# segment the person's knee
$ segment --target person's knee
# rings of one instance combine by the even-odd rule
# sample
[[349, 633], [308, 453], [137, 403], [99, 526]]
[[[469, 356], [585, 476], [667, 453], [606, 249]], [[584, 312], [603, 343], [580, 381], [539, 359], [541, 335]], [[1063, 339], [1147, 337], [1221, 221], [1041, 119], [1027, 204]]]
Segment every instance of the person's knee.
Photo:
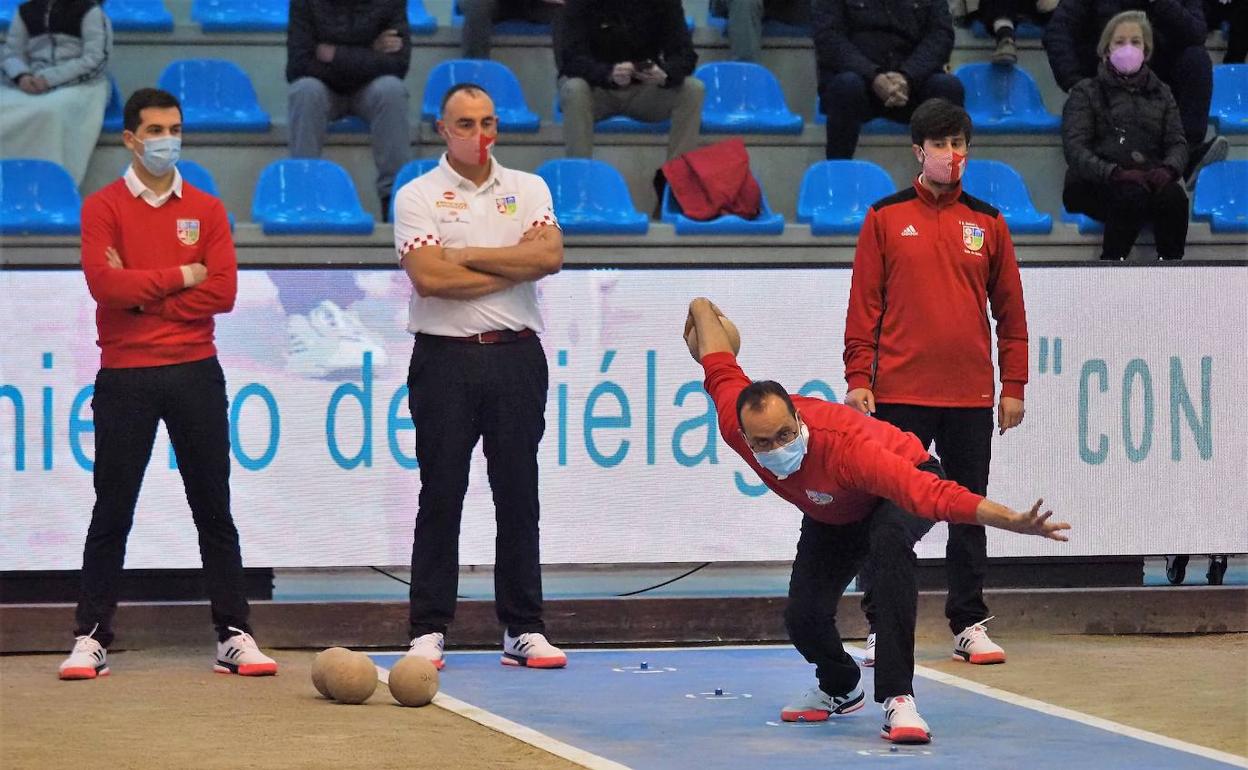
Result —
[[1186, 192], [1180, 183], [1176, 181], [1162, 187], [1155, 194], [1155, 202], [1157, 211], [1164, 215], [1172, 215], [1179, 214], [1185, 217], [1189, 206], [1189, 199]]
[[943, 98], [958, 105], [963, 105], [965, 100], [965, 89], [960, 79], [955, 76], [945, 73], [938, 73], [931, 76], [925, 86], [924, 90], [926, 98]]
[[698, 78], [689, 75], [682, 83], [679, 87], [681, 101], [696, 108], [700, 108], [704, 100], [705, 94], [705, 84]]
[[328, 87], [319, 79], [312, 77], [304, 77], [296, 80], [289, 86], [289, 96], [292, 107], [297, 108], [303, 108], [328, 107], [330, 93]]
[[824, 86], [823, 91], [825, 99], [852, 100], [861, 98], [865, 99], [868, 92], [868, 85], [864, 78], [854, 72], [843, 72], [828, 76], [824, 80]]
[[401, 104], [405, 106], [408, 96], [407, 88], [403, 80], [393, 75], [383, 75], [373, 80], [368, 87], [371, 98], [384, 105], [389, 106]]
[[1189, 84], [1192, 78], [1211, 78], [1212, 72], [1212, 61], [1204, 45], [1196, 45], [1183, 48], [1175, 58], [1174, 72], [1179, 76], [1176, 80], [1181, 81], [1176, 84], [1181, 87]]
[[1117, 218], [1127, 215], [1137, 219], [1147, 209], [1152, 194], [1146, 187], [1132, 183], [1121, 183], [1114, 186], [1107, 202], [1110, 210]]
[[467, 19], [479, 19], [490, 20], [498, 0], [459, 0], [459, 5], [460, 13]]
[[785, 626], [791, 638], [807, 636], [818, 633], [821, 625], [824, 620], [820, 617], [813, 600], [794, 597], [790, 599], [784, 613]]
[[586, 80], [581, 78], [566, 78], [559, 87], [560, 104], [565, 113], [573, 109], [589, 109], [592, 97], [592, 88]]

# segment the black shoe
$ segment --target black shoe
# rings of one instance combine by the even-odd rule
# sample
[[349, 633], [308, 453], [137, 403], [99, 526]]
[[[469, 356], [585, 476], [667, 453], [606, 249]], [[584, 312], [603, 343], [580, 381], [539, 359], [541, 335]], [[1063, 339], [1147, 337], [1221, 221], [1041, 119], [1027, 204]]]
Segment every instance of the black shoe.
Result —
[[656, 202], [655, 207], [652, 213], [652, 219], [657, 221], [661, 219], [664, 194], [667, 184], [666, 177], [661, 168], [656, 170], [652, 182], [656, 197]]
[[1178, 585], [1182, 584], [1185, 578], [1185, 573], [1190, 557], [1187, 555], [1177, 555], [1175, 556], [1166, 556], [1166, 576], [1169, 583], [1173, 585]]
[[1212, 139], [1197, 146], [1190, 154], [1187, 171], [1184, 175], [1185, 183], [1189, 189], [1195, 185], [1199, 172], [1209, 165], [1226, 159], [1229, 152], [1229, 141], [1224, 137], [1216, 134]]
[[1017, 62], [1018, 56], [1014, 30], [1013, 26], [1004, 26], [996, 31], [996, 46], [991, 60], [994, 65], [1006, 67], [1014, 66]]
[[380, 197], [381, 212], [382, 223], [390, 223], [391, 203], [391, 195], [385, 195]]
[[1228, 556], [1218, 556], [1210, 555], [1209, 560], [1209, 568], [1206, 576], [1209, 585], [1222, 585], [1227, 567]]

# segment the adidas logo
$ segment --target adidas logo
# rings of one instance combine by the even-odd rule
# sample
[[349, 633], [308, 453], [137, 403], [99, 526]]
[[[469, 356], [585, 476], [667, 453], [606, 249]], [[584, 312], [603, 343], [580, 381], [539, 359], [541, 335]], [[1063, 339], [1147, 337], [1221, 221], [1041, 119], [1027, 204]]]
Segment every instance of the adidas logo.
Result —
[[916, 228], [912, 225], [908, 225], [902, 230], [901, 235], [903, 237], [917, 237], [919, 234]]

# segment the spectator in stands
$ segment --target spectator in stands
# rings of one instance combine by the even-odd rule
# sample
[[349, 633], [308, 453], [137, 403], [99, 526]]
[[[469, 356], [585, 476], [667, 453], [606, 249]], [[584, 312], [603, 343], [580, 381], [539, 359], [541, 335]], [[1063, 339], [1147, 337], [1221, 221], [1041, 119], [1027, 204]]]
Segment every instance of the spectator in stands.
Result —
[[732, 58], [737, 61], [753, 62], [757, 60], [761, 47], [763, 20], [774, 20], [793, 25], [807, 25], [810, 20], [810, 0], [711, 0], [711, 7], [714, 15], [728, 18], [727, 30]]
[[996, 45], [992, 58], [993, 63], [1000, 66], [1013, 66], [1017, 61], [1017, 47], [1015, 37], [1015, 28], [1024, 17], [1041, 25], [1045, 25], [1058, 4], [1058, 0], [998, 0], [981, 0], [978, 9], [978, 17], [984, 25], [993, 35], [996, 41]]
[[812, 12], [820, 98], [827, 117], [827, 159], [852, 158], [863, 122], [878, 116], [907, 124], [915, 108], [928, 99], [940, 97], [962, 106], [965, 92], [959, 80], [945, 71], [953, 48], [954, 32], [948, 3], [943, 0], [884, 0], [867, 4], [847, 0], [814, 0]]
[[2, 57], [4, 81], [0, 86], [0, 143], [5, 157], [46, 159], [65, 167], [77, 183], [81, 183], [97, 141], [110, 91], [105, 69], [113, 47], [110, 21], [95, 0], [72, 0], [58, 3], [51, 0], [30, 0], [17, 7], [5, 40]]
[[504, 20], [521, 20], [543, 24], [554, 24], [566, 0], [459, 0], [459, 6], [464, 18], [462, 41], [464, 58], [489, 59], [493, 25]]
[[287, 44], [288, 57], [286, 75], [289, 84], [289, 141], [292, 158], [315, 158], [321, 155], [329, 122], [349, 114], [358, 116], [369, 123], [377, 172], [376, 186], [383, 220], [388, 220], [393, 182], [396, 174], [410, 156], [410, 131], [407, 90], [403, 80], [410, 65], [410, 34], [405, 0], [291, 0]]
[[1044, 44], [1055, 79], [1062, 90], [1069, 91], [1083, 79], [1096, 77], [1104, 59], [1095, 37], [1117, 13], [1128, 10], [1145, 12], [1153, 32], [1155, 47], [1150, 44], [1149, 70], [1170, 86], [1178, 105], [1188, 148], [1188, 166], [1182, 171], [1189, 184], [1193, 183], [1199, 170], [1208, 164], [1224, 159], [1230, 149], [1226, 139], [1217, 135], [1206, 141], [1212, 92], [1212, 63], [1205, 46], [1207, 32], [1202, 0], [1062, 0], [1045, 30]]
[[1227, 45], [1222, 64], [1238, 63], [1243, 64], [1248, 56], [1248, 0], [1205, 0], [1207, 24], [1211, 30], [1227, 25]]
[[[559, 91], [568, 156], [592, 157], [594, 122], [616, 115], [624, 115], [646, 122], [672, 119], [667, 155], [668, 160], [697, 147], [705, 86], [692, 74], [697, 60], [680, 0], [615, 0], [606, 3], [593, 0], [568, 0], [561, 30], [556, 42], [556, 61], [559, 73]], [[661, 175], [655, 174], [656, 193], [661, 191]]]
[[1188, 226], [1188, 198], [1179, 181], [1189, 158], [1178, 107], [1169, 87], [1146, 64], [1153, 52], [1153, 30], [1144, 11], [1127, 11], [1114, 16], [1104, 29], [1097, 49], [1102, 59], [1097, 76], [1082, 81], [1071, 90], [1063, 112], [1063, 147], [1068, 166], [1063, 197], [1067, 210], [1085, 214], [1105, 224], [1101, 260], [1126, 260], [1144, 222], [1152, 222], [1158, 254], [1162, 260], [1179, 260], [1183, 256]]

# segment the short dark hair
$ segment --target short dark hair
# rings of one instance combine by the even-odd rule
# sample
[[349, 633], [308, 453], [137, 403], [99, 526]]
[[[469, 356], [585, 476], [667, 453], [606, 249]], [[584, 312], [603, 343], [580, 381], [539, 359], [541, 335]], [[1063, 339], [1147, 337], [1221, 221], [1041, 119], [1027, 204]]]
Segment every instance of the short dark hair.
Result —
[[736, 412], [739, 426], [741, 422], [741, 416], [744, 409], [756, 410], [762, 407], [765, 400], [768, 396], [775, 396], [780, 398], [786, 405], [790, 414], [796, 416], [796, 410], [791, 398], [785, 389], [777, 382], [769, 380], [752, 382], [741, 391], [736, 401]]
[[915, 109], [910, 122], [912, 143], [921, 147], [927, 139], [938, 139], [963, 134], [969, 144], [972, 136], [972, 122], [969, 115], [962, 107], [942, 98], [933, 98], [922, 103]]
[[469, 82], [462, 82], [453, 85], [446, 91], [442, 98], [440, 106], [440, 114], [444, 114], [447, 105], [450, 99], [456, 94], [460, 92], [478, 92], [489, 97], [488, 91], [483, 87], [475, 83]]
[[178, 108], [180, 115], [182, 111], [179, 100], [171, 93], [161, 89], [151, 88], [143, 88], [134, 92], [125, 103], [123, 110], [123, 123], [125, 130], [135, 132], [141, 123], [141, 113], [143, 109], [152, 108]]

